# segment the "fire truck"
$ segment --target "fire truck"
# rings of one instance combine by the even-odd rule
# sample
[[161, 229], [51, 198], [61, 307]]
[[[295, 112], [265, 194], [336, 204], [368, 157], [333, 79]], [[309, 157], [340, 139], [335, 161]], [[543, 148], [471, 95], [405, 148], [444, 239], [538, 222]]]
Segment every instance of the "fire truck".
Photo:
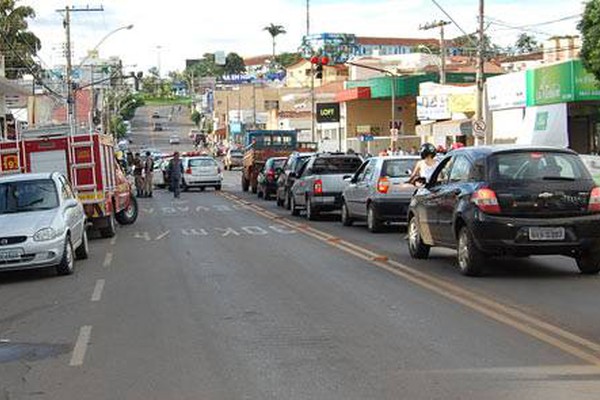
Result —
[[72, 131], [68, 126], [56, 126], [47, 128], [33, 129], [17, 133], [15, 139], [0, 142], [0, 174], [25, 173], [61, 172], [67, 177], [82, 204], [92, 228], [98, 230], [102, 237], [113, 237], [116, 233], [116, 224], [127, 225], [135, 223], [138, 215], [138, 205], [130, 184], [114, 155], [114, 141], [112, 137], [98, 132]]

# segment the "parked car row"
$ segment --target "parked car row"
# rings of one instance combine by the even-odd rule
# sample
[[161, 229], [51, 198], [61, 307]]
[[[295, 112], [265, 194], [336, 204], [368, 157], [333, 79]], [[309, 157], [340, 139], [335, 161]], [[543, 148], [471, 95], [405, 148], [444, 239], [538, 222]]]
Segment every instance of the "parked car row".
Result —
[[413, 258], [426, 259], [432, 247], [444, 247], [456, 250], [459, 269], [465, 275], [476, 276], [481, 274], [487, 258], [504, 256], [561, 255], [574, 258], [582, 274], [595, 274], [600, 272], [600, 188], [599, 183], [600, 156], [580, 156], [571, 150], [558, 148], [513, 146], [467, 147], [454, 150], [440, 158], [428, 181], [422, 185], [409, 183], [409, 178], [417, 166], [419, 156], [389, 156], [373, 157], [363, 161], [358, 155], [330, 153], [295, 153], [286, 159], [270, 158], [259, 175], [259, 196], [266, 198], [276, 197], [278, 205], [289, 209], [292, 215], [299, 215], [302, 209], [309, 220], [317, 218], [321, 213], [340, 210], [342, 225], [349, 226], [358, 220], [365, 220], [370, 232], [379, 232], [386, 223], [407, 222], [407, 240], [409, 253]]

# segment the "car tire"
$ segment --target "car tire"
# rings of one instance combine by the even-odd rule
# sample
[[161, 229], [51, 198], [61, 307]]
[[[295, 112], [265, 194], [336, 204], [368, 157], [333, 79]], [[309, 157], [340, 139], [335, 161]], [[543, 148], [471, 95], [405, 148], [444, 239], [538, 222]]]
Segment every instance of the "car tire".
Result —
[[311, 199], [309, 197], [306, 201], [306, 215], [307, 219], [312, 221], [316, 220], [319, 216], [319, 212], [315, 209]]
[[107, 226], [103, 228], [100, 229], [100, 233], [101, 237], [106, 238], [111, 238], [115, 236], [116, 234], [116, 220], [113, 212], [108, 217], [104, 217], [107, 219]]
[[299, 216], [300, 214], [300, 212], [296, 205], [296, 204], [295, 200], [293, 196], [291, 196], [290, 201], [290, 211], [292, 216]]
[[222, 190], [222, 186], [220, 185], [218, 185], [214, 187], [216, 191], [220, 191]]
[[290, 210], [291, 204], [291, 197], [289, 193], [287, 191], [285, 194], [285, 197], [283, 201], [283, 207], [288, 210]]
[[73, 247], [69, 235], [67, 235], [65, 241], [63, 256], [60, 262], [56, 267], [56, 271], [58, 275], [64, 276], [65, 275], [69, 275], [73, 274], [74, 270], [74, 261], [75, 263], [74, 256]]
[[242, 180], [241, 185], [242, 183], [242, 188], [243, 192], [248, 192], [249, 190], [249, 184], [247, 180], [242, 175]]
[[579, 269], [581, 274], [590, 275], [598, 274], [600, 271], [600, 252], [594, 252], [588, 251], [581, 254], [576, 260]]
[[129, 206], [125, 209], [116, 214], [116, 219], [119, 224], [124, 225], [130, 225], [134, 223], [137, 219], [139, 210], [137, 200], [133, 195], [130, 195], [130, 202]]
[[83, 260], [88, 258], [89, 256], [89, 244], [88, 239], [87, 230], [84, 228], [82, 236], [82, 241], [78, 248], [75, 251], [75, 256], [77, 260]]
[[199, 189], [201, 192], [204, 192], [206, 188], [205, 186], [200, 186]]
[[457, 255], [459, 268], [461, 273], [466, 276], [480, 276], [482, 273], [482, 268], [486, 258], [484, 253], [478, 249], [474, 241], [472, 234], [466, 226], [462, 226], [459, 231], [458, 236]]
[[259, 187], [257, 187], [257, 189], [255, 193], [256, 193], [258, 198], [260, 198], [260, 199], [264, 197], [264, 194], [262, 190], [261, 191]]
[[367, 208], [367, 226], [368, 230], [372, 233], [376, 233], [381, 232], [382, 228], [382, 224], [381, 222], [376, 216], [375, 210], [373, 205], [369, 204]]
[[352, 226], [353, 222], [354, 222], [350, 215], [347, 205], [345, 201], [342, 202], [341, 217], [341, 221], [343, 226]]
[[271, 200], [271, 196], [266, 189], [263, 193], [263, 196], [264, 200], [268, 201]]
[[409, 253], [412, 258], [419, 259], [425, 259], [429, 257], [431, 246], [427, 245], [424, 243], [420, 234], [418, 221], [416, 217], [412, 215], [408, 222], [408, 241]]

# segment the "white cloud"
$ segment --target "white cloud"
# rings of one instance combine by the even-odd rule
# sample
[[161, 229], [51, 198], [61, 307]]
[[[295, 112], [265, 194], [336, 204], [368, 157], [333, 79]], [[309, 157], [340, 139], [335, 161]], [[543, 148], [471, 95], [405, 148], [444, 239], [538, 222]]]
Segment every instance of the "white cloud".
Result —
[[[206, 1], [172, 0], [164, 2], [145, 0], [103, 0], [102, 5], [106, 11], [97, 13], [73, 13], [73, 40], [76, 59], [80, 58], [107, 33], [120, 26], [135, 24], [134, 30], [118, 32], [101, 46], [101, 55], [106, 56], [119, 55], [126, 65], [138, 64], [136, 68], [145, 70], [158, 64], [157, 46], [161, 46], [160, 56], [162, 71], [182, 69], [186, 58], [200, 57], [204, 53], [220, 50], [237, 52], [244, 56], [269, 54], [271, 50], [270, 36], [261, 29], [271, 22], [285, 26], [287, 33], [278, 37], [278, 50], [295, 51], [306, 29], [306, 2], [302, 0], [230, 0]], [[429, 0], [345, 0], [311, 0], [311, 33], [336, 32], [354, 33], [365, 36], [412, 37], [436, 37], [437, 31], [418, 31], [419, 25], [432, 20], [446, 18]], [[580, 2], [552, 0], [487, 0], [487, 15], [514, 25], [522, 25], [555, 19], [580, 13], [584, 7]], [[22, 0], [23, 4], [32, 5], [36, 11], [38, 18], [31, 22], [31, 27], [41, 39], [44, 47], [41, 56], [49, 65], [62, 62], [59, 49], [65, 39], [61, 15], [54, 10], [65, 7], [65, 0]], [[477, 1], [471, 0], [438, 0], [467, 32], [473, 32], [476, 28]], [[577, 20], [571, 20], [558, 24], [542, 26], [533, 29], [553, 34], [575, 34]], [[502, 45], [513, 43], [519, 31], [503, 30], [493, 24], [488, 31], [496, 42]], [[455, 26], [448, 26], [448, 38], [461, 34]], [[73, 5], [85, 7], [94, 3], [74, 2]]]

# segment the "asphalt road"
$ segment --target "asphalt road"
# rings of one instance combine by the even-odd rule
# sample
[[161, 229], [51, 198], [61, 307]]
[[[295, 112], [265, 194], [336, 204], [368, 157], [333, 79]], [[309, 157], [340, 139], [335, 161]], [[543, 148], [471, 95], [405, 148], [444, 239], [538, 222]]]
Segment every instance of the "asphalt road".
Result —
[[[92, 240], [90, 259], [77, 264], [74, 276], [56, 278], [49, 270], [0, 274], [0, 399], [504, 399], [597, 399], [600, 392], [600, 318], [596, 299], [600, 278], [578, 276], [573, 261], [554, 257], [491, 262], [486, 277], [471, 280], [458, 274], [452, 252], [433, 250], [431, 260], [416, 262], [408, 258], [402, 230], [394, 228], [383, 234], [371, 234], [363, 227], [343, 228], [334, 215], [310, 223], [239, 190], [239, 171], [227, 172], [223, 193], [190, 191], [175, 201], [167, 191], [157, 191], [153, 199], [140, 199], [141, 213], [137, 224], [119, 229], [116, 240]], [[149, 109], [141, 110], [134, 125], [133, 144], [169, 148], [167, 138], [173, 131], [187, 137], [187, 115], [176, 115], [166, 132], [148, 133]], [[185, 138], [178, 150], [191, 147]]]

